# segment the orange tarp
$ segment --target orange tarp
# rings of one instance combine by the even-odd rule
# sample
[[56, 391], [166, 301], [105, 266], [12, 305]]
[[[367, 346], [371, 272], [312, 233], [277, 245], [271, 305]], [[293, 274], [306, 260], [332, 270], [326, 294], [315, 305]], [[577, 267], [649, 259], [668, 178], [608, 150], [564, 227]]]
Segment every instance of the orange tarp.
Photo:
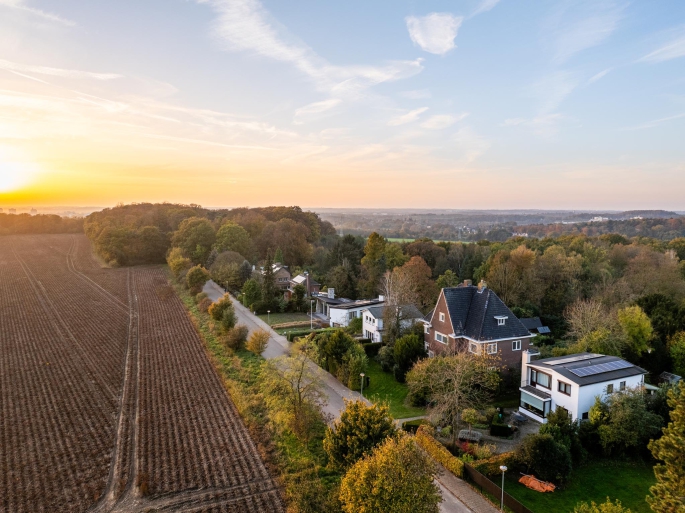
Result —
[[525, 475], [518, 481], [527, 487], [534, 490], [541, 492], [553, 492], [556, 488], [554, 484], [547, 482], [542, 481], [538, 479], [531, 475]]

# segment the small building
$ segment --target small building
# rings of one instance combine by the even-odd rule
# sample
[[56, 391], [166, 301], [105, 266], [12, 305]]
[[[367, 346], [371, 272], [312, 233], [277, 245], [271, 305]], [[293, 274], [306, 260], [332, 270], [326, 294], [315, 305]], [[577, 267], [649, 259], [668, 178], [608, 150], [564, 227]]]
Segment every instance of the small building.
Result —
[[368, 299], [353, 301], [342, 302], [335, 305], [328, 305], [330, 327], [347, 327], [352, 319], [361, 317], [362, 311], [373, 306], [382, 306], [385, 300], [383, 296], [380, 296], [376, 299]]
[[294, 291], [294, 287], [298, 285], [303, 285], [305, 288], [305, 293], [307, 297], [311, 297], [320, 293], [320, 284], [310, 276], [308, 272], [305, 272], [295, 277], [290, 280], [287, 296], [290, 298]]
[[385, 330], [384, 323], [384, 319], [387, 309], [392, 308], [399, 308], [400, 325], [402, 329], [407, 329], [419, 322], [424, 322], [424, 317], [415, 305], [411, 304], [398, 307], [382, 306], [376, 306], [365, 309], [360, 312], [363, 320], [363, 337], [369, 339], [374, 343], [378, 343], [382, 342], [382, 337]]
[[447, 351], [467, 351], [476, 354], [498, 355], [501, 365], [507, 367], [517, 367], [521, 361], [520, 352], [530, 347], [530, 340], [534, 337], [496, 294], [488, 288], [483, 280], [477, 287], [472, 285], [468, 281], [457, 287], [445, 288], [441, 290], [435, 309], [425, 323], [424, 338], [426, 349], [430, 355], [438, 354]]
[[539, 317], [534, 317], [530, 318], [523, 318], [519, 319], [524, 326], [528, 329], [531, 334], [539, 334], [548, 335], [552, 333], [549, 327], [543, 325], [543, 324]]
[[[291, 275], [288, 267], [280, 263], [275, 263], [271, 265], [274, 278], [275, 287], [283, 292], [287, 291], [290, 285]], [[262, 274], [264, 274], [264, 270], [262, 269]]]
[[547, 414], [560, 406], [567, 410], [573, 420], [588, 419], [590, 408], [594, 405], [596, 397], [604, 398], [608, 395], [630, 389], [644, 386], [644, 375], [648, 372], [619, 357], [590, 353], [586, 353], [535, 360], [540, 353], [536, 350], [524, 350], [522, 354], [522, 368], [520, 392], [520, 413], [541, 423], [546, 423]]
[[345, 298], [340, 298], [335, 296], [335, 288], [328, 288], [325, 292], [321, 292], [312, 295], [312, 299], [316, 300], [316, 313], [326, 318], [326, 320], [330, 320], [330, 308], [339, 305], [339, 304], [352, 302], [352, 300]]

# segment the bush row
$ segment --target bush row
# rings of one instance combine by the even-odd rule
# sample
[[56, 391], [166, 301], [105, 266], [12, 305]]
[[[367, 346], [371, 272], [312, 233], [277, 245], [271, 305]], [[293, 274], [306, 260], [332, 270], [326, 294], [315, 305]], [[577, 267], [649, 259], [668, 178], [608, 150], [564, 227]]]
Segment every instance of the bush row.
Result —
[[312, 329], [296, 330], [290, 331], [286, 334], [286, 338], [289, 342], [293, 342], [297, 338], [305, 337], [313, 333], [319, 333], [327, 331], [331, 331], [335, 328], [321, 328], [323, 329], [318, 329], [310, 330]]
[[459, 478], [463, 478], [464, 472], [464, 465], [463, 461], [452, 455], [441, 443], [434, 439], [430, 432], [430, 428], [426, 425], [422, 425], [418, 429], [415, 436], [417, 442], [428, 454], [445, 468]]
[[367, 339], [360, 339], [359, 342], [361, 343], [368, 358], [375, 358], [378, 354], [380, 350], [383, 345], [380, 343], [374, 343]]

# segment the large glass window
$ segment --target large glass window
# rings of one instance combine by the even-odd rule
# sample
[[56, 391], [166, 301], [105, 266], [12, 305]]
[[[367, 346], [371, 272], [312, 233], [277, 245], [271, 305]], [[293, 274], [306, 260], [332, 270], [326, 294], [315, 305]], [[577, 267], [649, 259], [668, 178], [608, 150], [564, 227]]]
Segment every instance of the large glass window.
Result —
[[523, 392], [521, 393], [520, 404], [521, 408], [525, 409], [539, 416], [545, 419], [550, 410], [551, 401], [545, 401], [530, 394]]

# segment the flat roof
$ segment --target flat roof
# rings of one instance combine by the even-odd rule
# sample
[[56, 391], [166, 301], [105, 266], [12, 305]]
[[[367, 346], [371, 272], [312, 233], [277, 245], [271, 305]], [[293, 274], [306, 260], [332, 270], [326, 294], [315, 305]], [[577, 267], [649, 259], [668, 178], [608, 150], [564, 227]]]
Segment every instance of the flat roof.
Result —
[[384, 300], [376, 299], [371, 300], [362, 300], [354, 301], [342, 304], [336, 305], [335, 308], [339, 309], [348, 310], [350, 309], [366, 307], [379, 304], [384, 303]]
[[569, 356], [555, 357], [532, 361], [528, 365], [543, 371], [555, 371], [566, 379], [581, 386], [595, 384], [627, 377], [648, 374], [645, 370], [617, 356], [609, 356], [587, 352]]

